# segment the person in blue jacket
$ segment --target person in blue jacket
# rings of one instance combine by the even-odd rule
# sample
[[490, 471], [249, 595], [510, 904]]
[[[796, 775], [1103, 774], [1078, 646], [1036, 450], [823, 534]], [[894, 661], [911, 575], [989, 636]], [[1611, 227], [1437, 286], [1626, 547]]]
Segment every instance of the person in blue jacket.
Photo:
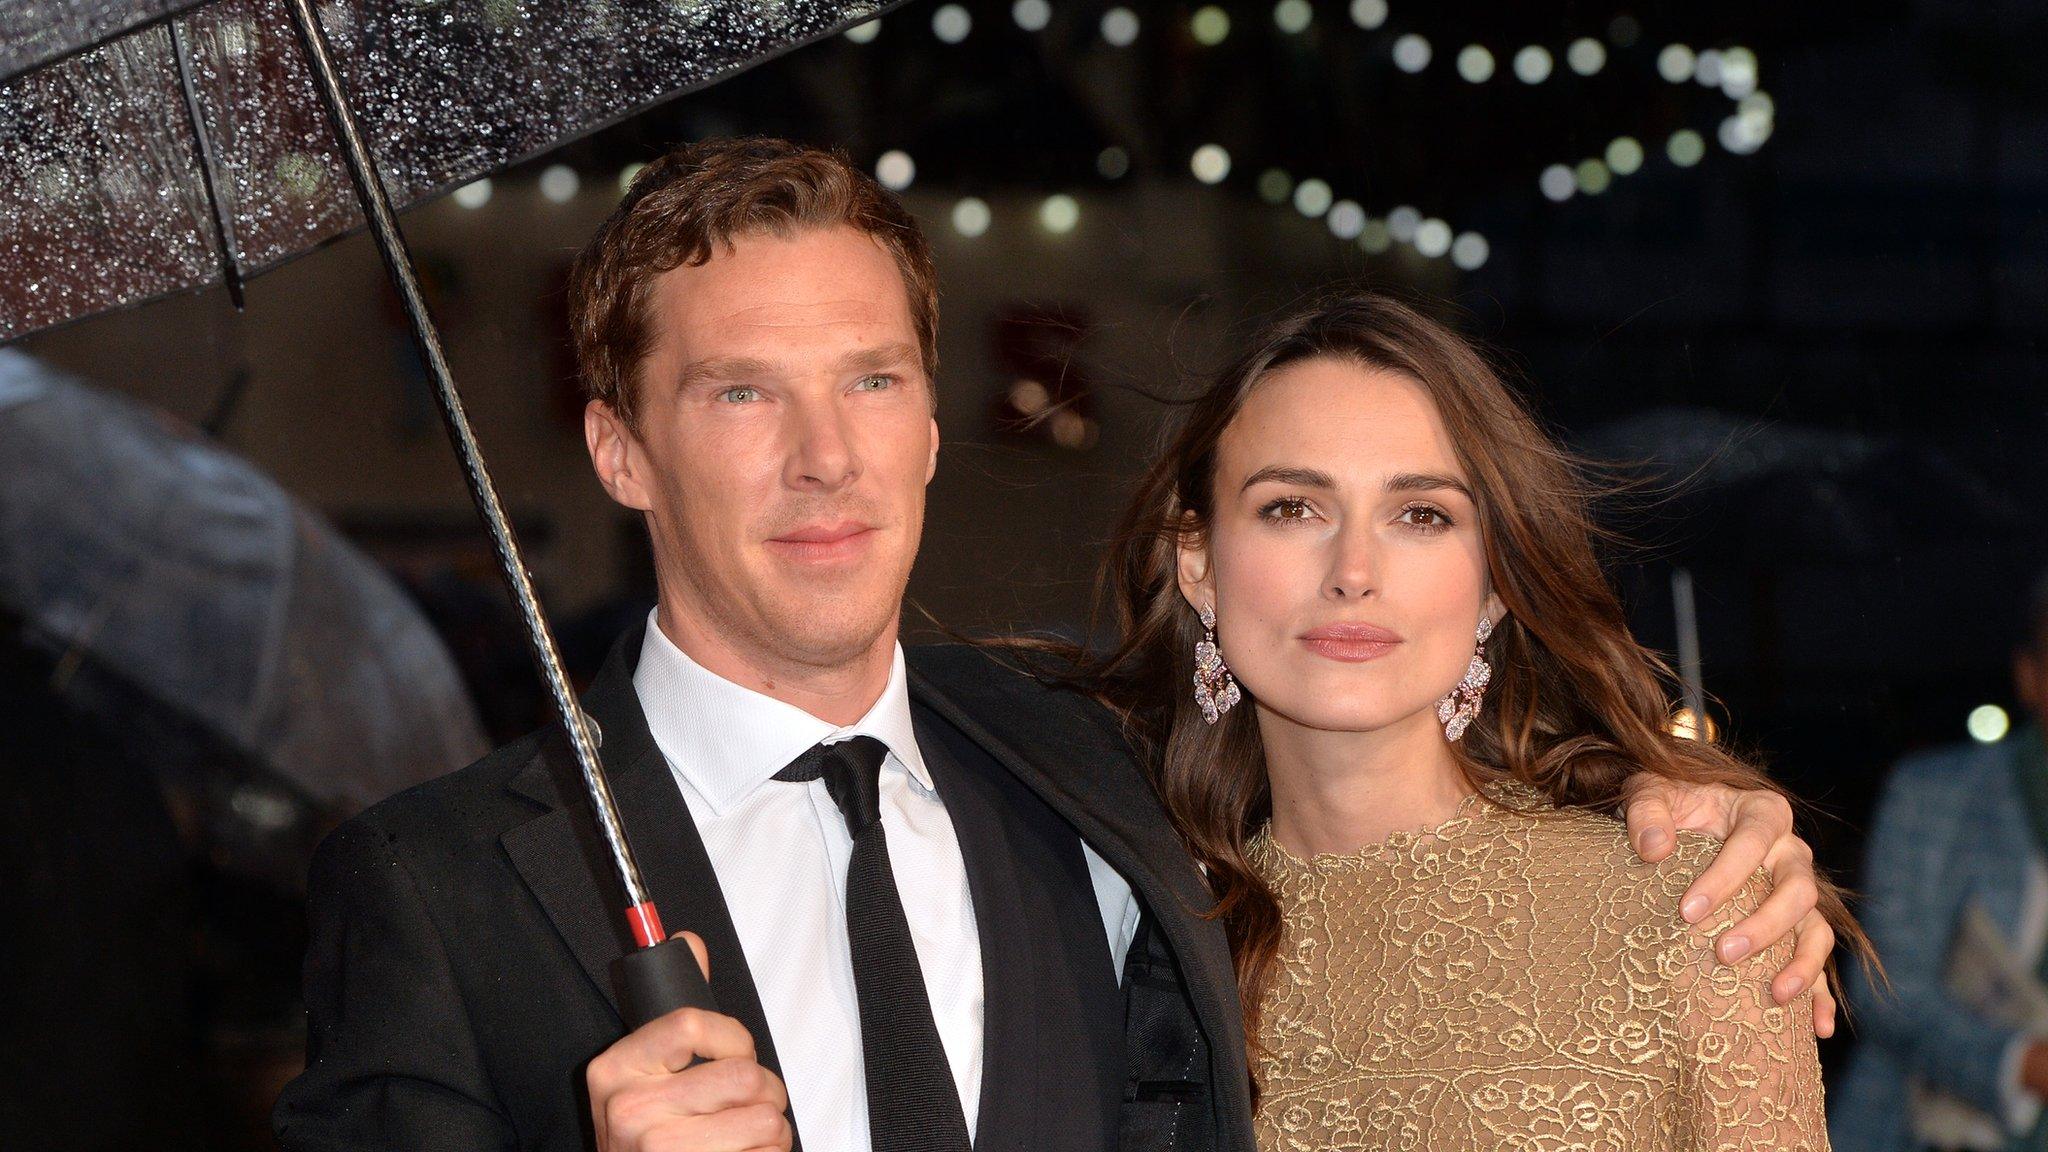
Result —
[[1865, 973], [1850, 974], [1850, 1003], [1860, 1018], [1860, 1040], [1831, 1107], [1831, 1139], [1838, 1152], [1886, 1152], [1893, 1149], [2048, 1149], [2042, 1102], [2048, 1095], [2048, 806], [2048, 760], [2041, 729], [2048, 716], [2048, 572], [2042, 573], [2027, 601], [2012, 654], [2016, 695], [2033, 720], [1995, 743], [1960, 745], [1921, 753], [1901, 761], [1884, 791], [1868, 848], [1862, 918], [1889, 977], [1890, 989], [1875, 988]]

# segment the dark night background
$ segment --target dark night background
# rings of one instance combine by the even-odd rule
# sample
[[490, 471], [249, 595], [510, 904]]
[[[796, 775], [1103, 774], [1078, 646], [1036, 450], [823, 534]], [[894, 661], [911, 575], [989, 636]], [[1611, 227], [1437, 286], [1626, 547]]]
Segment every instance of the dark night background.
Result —
[[[1808, 830], [1826, 864], [1853, 886], [1865, 821], [1888, 766], [1910, 749], [1969, 739], [1964, 718], [1985, 703], [2014, 711], [2008, 672], [2022, 590], [2048, 557], [2048, 4], [1965, 2], [1643, 4], [1224, 2], [1228, 34], [1202, 44], [1195, 4], [1129, 3], [1137, 32], [1126, 46], [1112, 4], [1052, 0], [1044, 28], [1027, 32], [1005, 0], [969, 0], [970, 32], [952, 44], [934, 31], [953, 17], [928, 1], [891, 12], [871, 39], [831, 38], [587, 138], [466, 192], [403, 217], [489, 454], [577, 672], [590, 673], [612, 635], [652, 600], [638, 528], [591, 481], [561, 341], [560, 275], [616, 197], [621, 170], [687, 138], [760, 132], [843, 148], [861, 165], [914, 163], [904, 197], [934, 238], [942, 281], [942, 463], [911, 598], [947, 627], [1085, 627], [1094, 552], [1171, 408], [1154, 401], [1218, 363], [1234, 334], [1321, 283], [1351, 278], [1434, 298], [1513, 367], [1542, 414], [1577, 448], [1641, 481], [1606, 511], [1638, 544], [1611, 557], [1643, 639], [1674, 650], [1673, 570], [1695, 581], [1703, 679], [1723, 738], [1757, 749], [1813, 808]], [[53, 365], [211, 428], [399, 576], [448, 643], [494, 741], [545, 721], [545, 709], [374, 255], [358, 236], [251, 283], [246, 313], [212, 292], [91, 320], [20, 344]], [[161, 947], [134, 970], [161, 986], [135, 1020], [191, 1088], [144, 1130], [162, 1145], [264, 1147], [268, 1097], [297, 1060], [296, 894], [241, 874], [133, 780], [117, 837], [166, 894], [123, 947]], [[118, 775], [134, 744], [83, 718], [47, 740]], [[77, 783], [52, 775], [8, 810], [23, 836], [69, 806]], [[35, 693], [50, 671], [18, 658], [4, 727], [56, 715]], [[1495, 61], [1483, 83], [1460, 77], [1460, 51], [1476, 43]], [[1552, 61], [1540, 83], [1517, 78], [1513, 60], [1532, 44]], [[1738, 78], [1701, 83], [1701, 58], [1738, 73], [1753, 58], [1756, 98]], [[1600, 44], [1600, 68], [1581, 76], [1568, 55], [1582, 38]], [[1077, 419], [1020, 422], [1043, 398], [1065, 402]], [[1396, 63], [1418, 34], [1431, 50], [1419, 73]], [[1210, 184], [1190, 164], [1226, 152], [1229, 172]], [[1696, 132], [1697, 162], [1675, 163], [1673, 135]], [[541, 184], [560, 166], [577, 178], [559, 202]], [[1693, 58], [1674, 81], [1659, 73], [1673, 44]], [[1429, 223], [1403, 240], [1404, 205]]]

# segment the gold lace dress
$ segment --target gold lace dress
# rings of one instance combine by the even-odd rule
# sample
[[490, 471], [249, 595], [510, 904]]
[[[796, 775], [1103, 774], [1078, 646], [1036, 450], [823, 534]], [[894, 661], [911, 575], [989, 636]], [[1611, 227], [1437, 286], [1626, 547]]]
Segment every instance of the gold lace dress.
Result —
[[1260, 831], [1250, 846], [1251, 863], [1274, 887], [1285, 915], [1279, 963], [1262, 1004], [1258, 1139], [1261, 1150], [1622, 1150], [1825, 1149], [1827, 1145], [1809, 994], [1782, 1008], [1771, 1000], [1768, 981], [1789, 960], [1789, 940], [1729, 968], [1715, 962], [1710, 940], [1767, 896], [1769, 880], [1760, 872], [1725, 909], [1694, 927], [1676, 913], [1681, 895], [1716, 850], [1712, 840], [1686, 832], [1672, 857], [1653, 867], [1635, 857], [1621, 822], [1597, 814], [1555, 808], [1519, 785], [1494, 785], [1488, 791], [1521, 813], [1469, 796], [1450, 823], [1350, 855], [1297, 860]]

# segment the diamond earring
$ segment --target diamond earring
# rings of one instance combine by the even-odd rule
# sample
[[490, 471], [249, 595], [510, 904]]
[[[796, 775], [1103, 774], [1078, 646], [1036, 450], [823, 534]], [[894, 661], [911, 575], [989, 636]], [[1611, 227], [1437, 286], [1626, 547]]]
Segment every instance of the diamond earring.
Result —
[[1450, 694], [1439, 700], [1437, 707], [1437, 718], [1443, 724], [1447, 740], [1457, 742], [1481, 711], [1483, 696], [1491, 678], [1491, 670], [1485, 659], [1485, 645], [1494, 627], [1489, 619], [1482, 617], [1476, 631], [1477, 645], [1464, 676]]
[[1223, 660], [1216, 639], [1214, 609], [1204, 604], [1198, 613], [1206, 635], [1195, 646], [1196, 669], [1193, 678], [1195, 699], [1206, 722], [1212, 725], [1241, 700], [1241, 691]]

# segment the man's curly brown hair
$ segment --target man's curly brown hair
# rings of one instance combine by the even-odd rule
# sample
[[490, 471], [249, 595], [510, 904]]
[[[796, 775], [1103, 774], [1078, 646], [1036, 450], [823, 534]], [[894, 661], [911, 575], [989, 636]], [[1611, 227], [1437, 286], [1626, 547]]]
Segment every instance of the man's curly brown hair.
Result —
[[937, 279], [926, 237], [901, 202], [841, 154], [773, 138], [714, 139], [678, 147], [640, 170], [623, 199], [572, 264], [567, 293], [572, 342], [585, 395], [610, 405], [629, 429], [637, 429], [634, 377], [652, 342], [648, 305], [654, 279], [678, 266], [699, 266], [743, 236], [766, 234], [784, 238], [802, 229], [850, 226], [868, 235], [892, 254], [903, 277], [927, 379], [937, 382]]

